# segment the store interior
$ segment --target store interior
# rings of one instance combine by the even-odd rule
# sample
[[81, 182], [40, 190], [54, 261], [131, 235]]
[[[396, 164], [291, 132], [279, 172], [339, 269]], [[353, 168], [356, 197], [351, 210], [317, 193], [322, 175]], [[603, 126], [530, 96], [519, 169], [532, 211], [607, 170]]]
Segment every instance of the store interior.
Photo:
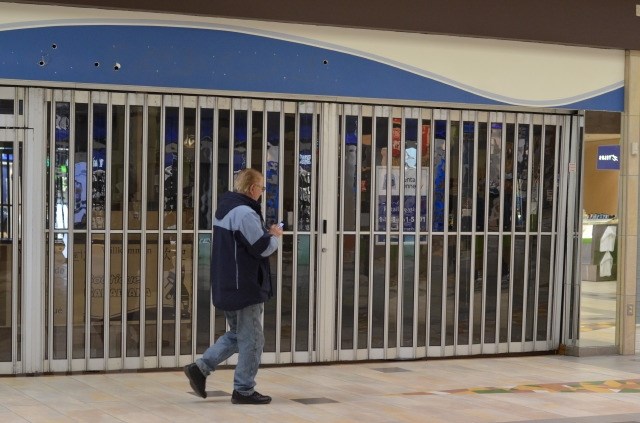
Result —
[[580, 330], [579, 347], [601, 347], [614, 346], [616, 342], [616, 298], [618, 283], [618, 212], [618, 203], [620, 160], [620, 114], [610, 113], [592, 113], [586, 115], [583, 155], [583, 205], [582, 218], [581, 273]]

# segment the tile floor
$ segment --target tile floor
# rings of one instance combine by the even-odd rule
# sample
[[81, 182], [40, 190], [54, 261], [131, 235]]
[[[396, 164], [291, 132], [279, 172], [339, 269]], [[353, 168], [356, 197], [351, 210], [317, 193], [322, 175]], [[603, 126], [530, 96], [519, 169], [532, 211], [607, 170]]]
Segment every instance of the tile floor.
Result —
[[192, 394], [182, 370], [150, 372], [60, 375], [35, 377], [0, 377], [0, 422], [203, 422], [356, 422], [360, 423], [405, 422], [512, 422], [519, 421], [602, 423], [640, 422], [640, 356], [577, 357], [558, 356], [457, 359], [277, 367], [263, 367], [258, 374], [258, 390], [273, 397], [272, 404], [265, 406], [234, 405], [230, 403], [233, 373], [231, 368], [217, 370], [207, 381], [208, 399], [202, 399]]

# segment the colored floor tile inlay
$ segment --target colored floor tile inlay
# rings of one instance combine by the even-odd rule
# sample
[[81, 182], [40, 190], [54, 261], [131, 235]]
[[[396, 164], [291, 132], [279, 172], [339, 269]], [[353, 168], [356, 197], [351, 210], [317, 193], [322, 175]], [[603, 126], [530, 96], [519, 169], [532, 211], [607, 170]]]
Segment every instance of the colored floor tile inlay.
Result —
[[441, 395], [464, 394], [488, 394], [511, 393], [578, 393], [582, 392], [595, 393], [640, 393], [640, 379], [629, 379], [627, 380], [614, 380], [567, 383], [536, 384], [526, 385], [520, 385], [512, 387], [482, 387], [436, 391], [412, 392], [404, 393], [401, 395]]

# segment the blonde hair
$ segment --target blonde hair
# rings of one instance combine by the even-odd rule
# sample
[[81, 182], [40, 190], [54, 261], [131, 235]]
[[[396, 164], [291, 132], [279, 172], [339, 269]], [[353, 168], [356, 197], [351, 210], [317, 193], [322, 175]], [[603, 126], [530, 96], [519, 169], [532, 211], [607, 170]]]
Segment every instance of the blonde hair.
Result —
[[247, 194], [253, 184], [257, 184], [263, 177], [261, 173], [257, 170], [251, 168], [247, 168], [242, 170], [235, 175], [234, 187], [234, 191], [238, 193]]

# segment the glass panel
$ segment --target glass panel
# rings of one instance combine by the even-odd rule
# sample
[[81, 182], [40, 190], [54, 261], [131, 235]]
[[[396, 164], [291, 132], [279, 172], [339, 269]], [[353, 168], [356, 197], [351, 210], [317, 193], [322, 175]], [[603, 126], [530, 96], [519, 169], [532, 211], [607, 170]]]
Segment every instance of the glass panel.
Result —
[[486, 283], [486, 300], [485, 323], [485, 333], [484, 342], [489, 344], [496, 343], [497, 300], [500, 284], [499, 275], [499, 236], [488, 236], [487, 244], [486, 259], [487, 267], [485, 285]]
[[107, 150], [106, 146], [107, 138], [107, 104], [93, 104], [93, 118], [92, 159], [92, 212], [91, 216], [92, 224], [92, 229], [105, 229], [106, 192], [107, 176]]
[[199, 234], [198, 259], [197, 306], [196, 353], [201, 355], [210, 345], [210, 335], [211, 301], [211, 234]]
[[445, 193], [446, 171], [446, 146], [447, 122], [442, 120], [436, 120], [435, 127], [434, 153], [433, 162], [434, 169], [433, 174], [433, 204], [432, 231], [443, 231], [445, 222]]
[[421, 189], [422, 196], [420, 214], [421, 212], [420, 221], [420, 231], [427, 231], [427, 222], [428, 208], [427, 195], [431, 177], [430, 172], [430, 158], [431, 154], [430, 150], [431, 120], [426, 119], [422, 119], [422, 125], [421, 160]]
[[[49, 336], [52, 332], [52, 329], [49, 318], [50, 314], [49, 300], [51, 296], [49, 289], [52, 285], [52, 278], [49, 277], [51, 268], [49, 263], [49, 259], [52, 253], [50, 245], [50, 236], [48, 232], [45, 235], [45, 255], [43, 259], [45, 264], [45, 275], [47, 275], [45, 279], [44, 310], [46, 318], [45, 319], [45, 329], [44, 331], [45, 339], [49, 340]], [[51, 357], [48, 345], [44, 350], [44, 356], [47, 360]], [[54, 267], [53, 271], [55, 272], [56, 268], [54, 263]]]
[[369, 254], [370, 236], [360, 236], [360, 240], [359, 283], [358, 314], [358, 343], [357, 348], [362, 349], [367, 349], [368, 338], [369, 292], [369, 270], [371, 262]]
[[105, 247], [105, 239], [104, 235], [93, 235], [91, 238], [91, 292], [90, 315], [90, 358], [104, 358], [104, 320], [105, 316], [104, 309], [105, 281], [105, 258], [106, 254]]
[[461, 221], [461, 230], [466, 232], [471, 231], [473, 226], [472, 215], [474, 196], [473, 181], [474, 183], [474, 165], [475, 167], [474, 154], [475, 142], [474, 138], [475, 126], [474, 122], [463, 122], [462, 156], [461, 179], [461, 213], [460, 217]]
[[298, 248], [297, 255], [298, 259], [297, 266], [297, 283], [296, 290], [297, 294], [296, 315], [296, 351], [308, 351], [309, 323], [309, 300], [311, 279], [310, 278], [310, 241], [311, 237], [308, 235], [298, 235]]
[[75, 131], [74, 154], [74, 229], [86, 229], [87, 225], [87, 188], [88, 184], [87, 177], [88, 145], [88, 104], [84, 103], [76, 103], [75, 108], [75, 116], [74, 127]]
[[218, 180], [217, 192], [218, 196], [223, 193], [228, 191], [232, 191], [232, 187], [229, 183], [229, 169], [230, 121], [230, 111], [225, 109], [219, 110], [218, 135], [218, 167], [217, 182]]
[[[68, 186], [69, 182], [68, 171], [69, 144], [70, 140], [69, 128], [70, 120], [70, 107], [69, 103], [56, 103], [56, 120], [55, 143], [55, 174], [54, 178], [55, 202], [55, 229], [68, 229], [68, 224], [69, 220], [68, 215], [69, 199]], [[66, 239], [65, 241], [65, 252], [66, 250]]]
[[200, 109], [200, 140], [199, 144], [200, 154], [199, 206], [199, 229], [208, 230], [212, 230], [212, 183], [213, 161], [213, 109]]
[[498, 231], [501, 217], [501, 194], [502, 190], [501, 179], [502, 142], [503, 124], [499, 123], [491, 123], [491, 127], [489, 151], [489, 202], [488, 207], [489, 211], [488, 222], [488, 231]]
[[16, 201], [18, 197], [13, 194], [14, 171], [14, 151], [12, 142], [0, 142], [0, 361], [12, 362], [12, 295], [13, 289], [12, 285], [13, 279], [13, 243], [15, 235], [11, 229], [18, 211]]
[[111, 229], [119, 230], [123, 228], [123, 212], [126, 193], [125, 180], [124, 182], [125, 174], [125, 106], [121, 105], [114, 105], [112, 108], [112, 131], [111, 156], [112, 160], [111, 167]]
[[414, 315], [414, 287], [415, 275], [414, 275], [416, 263], [415, 262], [415, 235], [405, 235], [403, 238], [403, 265], [402, 278], [403, 282], [402, 293], [402, 319], [401, 346], [406, 347], [413, 346], [413, 331], [414, 327], [413, 323]]
[[504, 179], [505, 179], [503, 191], [504, 197], [503, 231], [512, 231], [512, 226], [514, 189], [513, 178], [515, 169], [514, 168], [514, 146], [515, 124], [506, 124], [506, 147], [504, 161], [505, 159]]
[[344, 197], [342, 202], [337, 203], [339, 208], [341, 203], [344, 207], [343, 230], [350, 231], [355, 230], [356, 217], [358, 213], [357, 206], [357, 194], [356, 190], [357, 186], [358, 166], [357, 160], [358, 148], [360, 141], [358, 138], [358, 116], [346, 116], [345, 121], [344, 150], [344, 170], [342, 180]]
[[376, 235], [376, 244], [374, 247], [374, 256], [371, 264], [373, 268], [372, 301], [372, 324], [371, 333], [372, 339], [371, 343], [373, 348], [380, 348], [384, 347], [384, 326], [386, 318], [385, 313], [385, 277], [386, 257], [385, 252], [386, 236], [382, 235]]
[[[305, 231], [311, 231], [311, 198], [313, 194], [314, 182], [312, 178], [313, 166], [317, 164], [313, 162], [313, 114], [307, 113], [300, 113], [299, 135], [298, 180], [298, 230]], [[297, 293], [297, 302], [296, 317], [297, 321], [296, 350], [303, 351], [308, 348], [309, 340], [309, 303], [311, 284], [311, 235], [299, 235], [297, 256], [298, 260]]]
[[388, 263], [389, 267], [389, 281], [388, 302], [389, 306], [388, 313], [388, 348], [394, 348], [397, 346], [398, 314], [398, 299], [400, 294], [398, 285], [399, 277], [398, 266], [400, 250], [400, 246], [398, 244], [398, 236], [390, 237], [391, 244], [390, 251], [390, 255]]
[[427, 289], [429, 278], [429, 263], [430, 259], [427, 242], [421, 239], [419, 247], [419, 280], [418, 303], [418, 329], [417, 346], [426, 346], [426, 339], [428, 304], [429, 299]]
[[[281, 190], [283, 197], [283, 211], [285, 214], [285, 228], [292, 230], [295, 223], [294, 218], [294, 209], [302, 206], [297, 203], [300, 199], [295, 196], [295, 183], [285, 183]], [[295, 114], [286, 113], [284, 121], [285, 125], [284, 130], [284, 157], [295, 157]], [[296, 169], [293, 160], [285, 160], [282, 164], [283, 177], [284, 181], [294, 181], [297, 176], [300, 181], [307, 177], [305, 169], [305, 174], [300, 174], [300, 169]], [[299, 187], [299, 194], [302, 195], [302, 187]], [[299, 225], [297, 230], [303, 230]], [[298, 216], [302, 215], [298, 211]]]
[[547, 329], [549, 314], [550, 276], [550, 265], [553, 263], [551, 255], [552, 245], [552, 237], [549, 235], [543, 235], [541, 238], [540, 269], [539, 289], [537, 309], [538, 317], [537, 317], [536, 340], [540, 341], [548, 339]]
[[263, 111], [254, 111], [252, 114], [251, 146], [251, 167], [258, 169], [262, 169], [263, 141]]
[[354, 277], [355, 267], [355, 247], [356, 235], [344, 235], [342, 246], [341, 255], [339, 259], [342, 263], [343, 268], [342, 277], [342, 317], [341, 336], [342, 334], [341, 345], [341, 349], [349, 349], [353, 348], [354, 312], [354, 305], [355, 283]]
[[361, 195], [360, 211], [361, 221], [360, 219], [361, 230], [370, 230], [371, 199], [371, 189], [375, 188], [372, 184], [372, 165], [374, 162], [372, 148], [372, 117], [362, 117], [362, 140], [361, 175], [360, 189]]
[[0, 100], [0, 115], [12, 115], [16, 112], [14, 112], [15, 108], [13, 99], [4, 99]]
[[[267, 163], [265, 177], [266, 191], [265, 195], [267, 204], [265, 216], [266, 222], [274, 222], [278, 220], [280, 195], [279, 191], [280, 153], [280, 112], [267, 112]], [[276, 301], [267, 301], [264, 306], [265, 351], [274, 352], [276, 348]], [[282, 278], [292, 278], [293, 252], [293, 236], [285, 234], [282, 238]], [[293, 225], [293, 184], [284, 184], [289, 193], [285, 193], [285, 209], [290, 211], [284, 215], [285, 229]], [[271, 263], [272, 281], [274, 288], [277, 281], [276, 275], [277, 255], [272, 255], [269, 259]], [[290, 177], [293, 177], [293, 166], [285, 166], [285, 172], [290, 172]], [[292, 144], [288, 142], [285, 146], [290, 148]], [[285, 258], [288, 253], [289, 259]]]
[[523, 303], [525, 275], [524, 275], [526, 264], [525, 260], [526, 240], [526, 236], [519, 235], [515, 237], [515, 246], [512, 291], [512, 312], [511, 321], [512, 327], [511, 342], [520, 342], [522, 339], [523, 311]]
[[454, 334], [457, 329], [455, 326], [455, 321], [456, 311], [455, 307], [456, 295], [456, 269], [458, 265], [457, 248], [457, 240], [455, 235], [451, 235], [446, 238], [448, 240], [447, 253], [446, 294], [446, 313], [445, 320], [446, 324], [445, 345], [454, 345]]
[[234, 127], [233, 131], [234, 137], [233, 167], [234, 175], [238, 173], [241, 170], [247, 167], [247, 110], [234, 110]]
[[417, 201], [422, 198], [422, 194], [427, 194], [421, 191], [419, 195], [417, 192], [417, 155], [417, 139], [418, 135], [417, 128], [418, 119], [406, 119], [404, 168], [404, 201], [402, 214], [403, 226], [404, 231], [413, 233], [416, 229], [416, 215]]
[[[265, 178], [266, 193], [265, 191], [266, 204], [265, 221], [268, 223], [279, 221], [279, 179], [280, 129], [280, 112], [267, 112], [267, 158]], [[284, 215], [285, 229], [289, 229], [293, 221]]]
[[[23, 216], [23, 204], [22, 183], [24, 172], [24, 151], [23, 144], [20, 142], [18, 149], [18, 192], [16, 198], [18, 207], [16, 211], [18, 217], [18, 226], [17, 243], [18, 253], [17, 262], [22, 264], [25, 252], [25, 247], [23, 243], [23, 226], [21, 217]], [[17, 279], [17, 323], [16, 343], [17, 355], [16, 360], [21, 362], [22, 358], [22, 303], [23, 281], [23, 270], [22, 266], [18, 266]], [[19, 104], [22, 105], [22, 100]]]
[[430, 315], [429, 342], [429, 346], [438, 346], [442, 345], [441, 334], [442, 336], [442, 315], [443, 293], [443, 266], [444, 240], [443, 236], [433, 236], [432, 241], [432, 250], [431, 257], [432, 261], [431, 270], [431, 277], [430, 281], [431, 287], [429, 311]]
[[176, 353], [175, 337], [176, 295], [177, 269], [177, 265], [176, 261], [178, 244], [177, 243], [177, 234], [165, 234], [163, 238], [162, 265], [162, 304], [160, 305], [162, 308], [162, 343], [161, 354], [164, 356], [171, 356]]
[[[375, 161], [376, 165], [376, 196], [377, 206], [375, 207], [376, 219], [376, 230], [383, 231], [387, 231], [387, 189], [390, 185], [392, 191], [397, 188], [397, 182], [393, 174], [388, 178], [388, 135], [389, 123], [388, 118], [378, 117], [376, 119]], [[376, 244], [379, 242], [376, 237]]]
[[542, 216], [542, 230], [547, 232], [552, 230], [553, 216], [554, 184], [555, 184], [557, 172], [555, 168], [556, 146], [556, 134], [557, 128], [554, 126], [545, 126], [544, 156], [543, 183]]
[[509, 302], [511, 278], [511, 241], [512, 239], [510, 235], [504, 235], [502, 238], [502, 250], [500, 264], [501, 262], [501, 279], [499, 293], [500, 291], [500, 301], [499, 305], [500, 309], [500, 342], [507, 342], [508, 338], [508, 323], [510, 318], [509, 313]]
[[161, 132], [160, 128], [161, 110], [159, 107], [148, 107], [148, 127], [147, 166], [146, 170], [147, 174], [147, 229], [158, 229], [159, 222], [160, 186], [161, 158], [160, 160], [160, 142]]
[[180, 354], [184, 355], [191, 354], [192, 348], [192, 331], [193, 327], [192, 323], [193, 307], [193, 251], [194, 247], [193, 240], [193, 235], [184, 233], [182, 241], [182, 261], [181, 272], [182, 276], [181, 285], [180, 314], [181, 312], [180, 335]]
[[529, 231], [533, 232], [538, 230], [539, 203], [540, 197], [541, 171], [540, 167], [542, 150], [542, 125], [534, 125], [533, 130], [533, 156], [531, 189], [529, 207], [529, 212], [530, 226]]
[[[214, 340], [217, 340], [218, 338], [226, 333], [226, 318], [223, 311], [215, 309], [214, 318], [215, 331], [214, 332]], [[276, 301], [268, 301], [265, 305], [269, 304], [273, 304], [274, 310], [274, 322], [275, 320], [275, 307]], [[275, 335], [272, 338], [272, 344], [275, 345]], [[265, 338], [265, 346], [268, 341]], [[274, 329], [275, 332], [275, 326]]]
[[[13, 277], [12, 273], [13, 267], [13, 244], [10, 239], [5, 243], [6, 239], [0, 243], [0, 311], [0, 349], [0, 362], [12, 362], [12, 283]], [[2, 188], [0, 188], [0, 193], [4, 194]], [[5, 182], [4, 175], [1, 181]]]
[[472, 273], [471, 264], [471, 257], [472, 237], [465, 235], [460, 237], [459, 279], [458, 304], [458, 334], [457, 345], [464, 345], [469, 344], [470, 320], [470, 312], [471, 290], [472, 285], [471, 282]]
[[158, 234], [149, 234], [147, 237], [147, 247], [145, 277], [147, 301], [145, 308], [145, 356], [157, 356], [157, 319], [158, 313], [157, 309], [158, 289], [158, 262], [159, 258], [158, 249]]
[[[293, 278], [293, 267], [288, 265], [293, 261], [290, 261], [284, 264], [284, 257], [287, 256], [292, 258], [294, 253], [293, 241], [286, 246], [283, 243], [283, 267], [282, 282], [280, 291], [281, 303], [281, 308], [280, 312], [281, 320], [280, 326], [281, 330], [280, 347], [280, 351], [287, 352], [291, 351], [292, 318]], [[295, 239], [292, 237], [287, 240], [289, 241]], [[284, 254], [285, 250], [288, 254]], [[273, 281], [278, 280], [274, 278]]]
[[[276, 337], [277, 316], [278, 312], [277, 307], [277, 301], [267, 301], [264, 305], [265, 310], [264, 315], [264, 324], [265, 344], [264, 351], [271, 352], [276, 352]], [[282, 282], [283, 286], [288, 285], [290, 290], [293, 273], [293, 236], [286, 234], [281, 237], [282, 263]], [[277, 296], [285, 293], [284, 288], [276, 288], [278, 263], [277, 254], [273, 254], [269, 257], [271, 269], [271, 278], [274, 285], [274, 291], [278, 292]], [[288, 297], [283, 297], [283, 304], [286, 299], [290, 300], [291, 295], [289, 291]]]
[[449, 144], [450, 142], [449, 171], [448, 179], [449, 187], [448, 222], [449, 231], [458, 231], [458, 215], [459, 207], [458, 205], [459, 195], [458, 196], [460, 172], [461, 168], [459, 154], [461, 146], [459, 137], [460, 129], [460, 122], [456, 121], [450, 121], [451, 130]]
[[484, 282], [483, 278], [484, 260], [484, 236], [480, 235], [475, 237], [475, 267], [473, 275], [474, 275], [472, 283], [473, 288], [473, 317], [473, 336], [472, 343], [477, 344], [481, 343], [482, 329], [482, 322], [483, 316], [482, 311], [482, 307], [484, 303], [483, 292], [483, 286]]
[[182, 197], [183, 201], [182, 206], [182, 211], [183, 229], [191, 231], [194, 227], [194, 210], [196, 202], [196, 180], [196, 141], [195, 137], [196, 129], [196, 109], [192, 108], [184, 108], [184, 129], [183, 150], [183, 178]]
[[143, 159], [143, 106], [131, 106], [130, 110], [129, 135], [129, 162], [128, 177], [129, 177], [127, 198], [128, 204], [128, 229], [141, 229], [142, 176], [142, 172], [144, 168]]
[[[311, 231], [311, 198], [312, 182], [311, 178], [312, 166], [312, 132], [313, 114], [300, 114], [299, 137], [299, 164], [298, 175], [299, 180], [298, 195], [298, 230], [303, 231]], [[285, 124], [285, 131], [288, 129]]]
[[[55, 159], [52, 158], [51, 145], [51, 136], [52, 116], [51, 102], [47, 100], [46, 105], [46, 177], [45, 190], [46, 194], [45, 211], [45, 226], [48, 231], [50, 228], [50, 213], [52, 205], [52, 201], [50, 181], [51, 181], [51, 164]], [[45, 262], [49, 263], [48, 254], [45, 258]], [[45, 284], [49, 282], [48, 276], [45, 281]], [[48, 347], [45, 351], [45, 355], [48, 353]], [[46, 319], [46, 320], [48, 324], [48, 319]], [[47, 241], [47, 246], [49, 245]]]
[[[141, 242], [142, 238], [140, 234], [128, 234], [128, 241], [127, 265], [126, 282], [127, 310], [126, 357], [135, 357], [140, 355], [140, 314], [141, 296], [145, 294], [141, 290], [142, 268], [142, 260], [143, 254]], [[147, 296], [145, 299], [148, 304], [151, 299]]]
[[[609, 203], [617, 197], [612, 196], [608, 197], [603, 191], [607, 189], [612, 190], [617, 184], [618, 172], [612, 172], [614, 180], [607, 180], [608, 175], [598, 175], [609, 187], [600, 186], [598, 209], [605, 212], [600, 214], [598, 219], [583, 219], [583, 232], [590, 235], [582, 239], [582, 266], [581, 284], [576, 287], [581, 301], [575, 302], [574, 307], [579, 308], [579, 324], [580, 336], [579, 343], [580, 347], [593, 346], [611, 346], [616, 344], [616, 319], [618, 298], [617, 294], [619, 285], [617, 264], [620, 245], [616, 240], [616, 235], [620, 230], [617, 225], [617, 221], [610, 218], [617, 210], [616, 204]], [[598, 149], [589, 145], [590, 152]], [[592, 189], [597, 189], [590, 179]], [[588, 154], [593, 158], [595, 154]], [[592, 169], [589, 173], [595, 173]], [[626, 270], [620, 269], [621, 273]]]
[[109, 290], [110, 294], [109, 307], [109, 357], [114, 358], [121, 357], [122, 345], [122, 300], [123, 278], [122, 272], [123, 258], [122, 234], [112, 234], [110, 248], [110, 277]]
[[68, 270], [67, 247], [67, 234], [56, 234], [56, 238], [54, 242], [54, 261], [53, 314], [53, 322], [54, 326], [53, 337], [53, 359], [62, 359], [66, 358], [66, 342], [67, 338], [66, 334], [67, 314], [67, 287], [68, 283], [67, 278]]
[[164, 143], [165, 147], [163, 164], [164, 174], [164, 223], [163, 227], [166, 229], [177, 229], [177, 221], [178, 192], [179, 153], [178, 147], [179, 137], [179, 108], [175, 107], [165, 107], [165, 126]]
[[86, 245], [87, 235], [75, 233], [74, 237], [73, 254], [74, 258], [73, 277], [73, 327], [72, 339], [73, 347], [72, 358], [85, 358], [85, 337], [86, 307], [86, 262], [87, 258], [86, 249]]
[[538, 265], [537, 256], [538, 236], [533, 235], [529, 237], [530, 245], [528, 279], [527, 292], [526, 315], [526, 322], [525, 341], [533, 341], [534, 321], [535, 310], [536, 304], [535, 300], [536, 284], [536, 277], [539, 272], [537, 266]]
[[517, 231], [524, 231], [526, 227], [527, 206], [528, 194], [528, 184], [529, 156], [529, 149], [530, 125], [518, 125], [518, 126], [518, 138], [515, 156], [517, 164], [515, 194], [516, 192], [516, 207], [515, 216], [516, 222], [515, 226]]
[[478, 138], [477, 171], [476, 211], [476, 231], [485, 231], [485, 217], [487, 214], [486, 210], [487, 202], [485, 201], [487, 188], [486, 183], [486, 168], [488, 159], [487, 155], [488, 151], [487, 144], [487, 130], [488, 126], [487, 122], [478, 122]]

